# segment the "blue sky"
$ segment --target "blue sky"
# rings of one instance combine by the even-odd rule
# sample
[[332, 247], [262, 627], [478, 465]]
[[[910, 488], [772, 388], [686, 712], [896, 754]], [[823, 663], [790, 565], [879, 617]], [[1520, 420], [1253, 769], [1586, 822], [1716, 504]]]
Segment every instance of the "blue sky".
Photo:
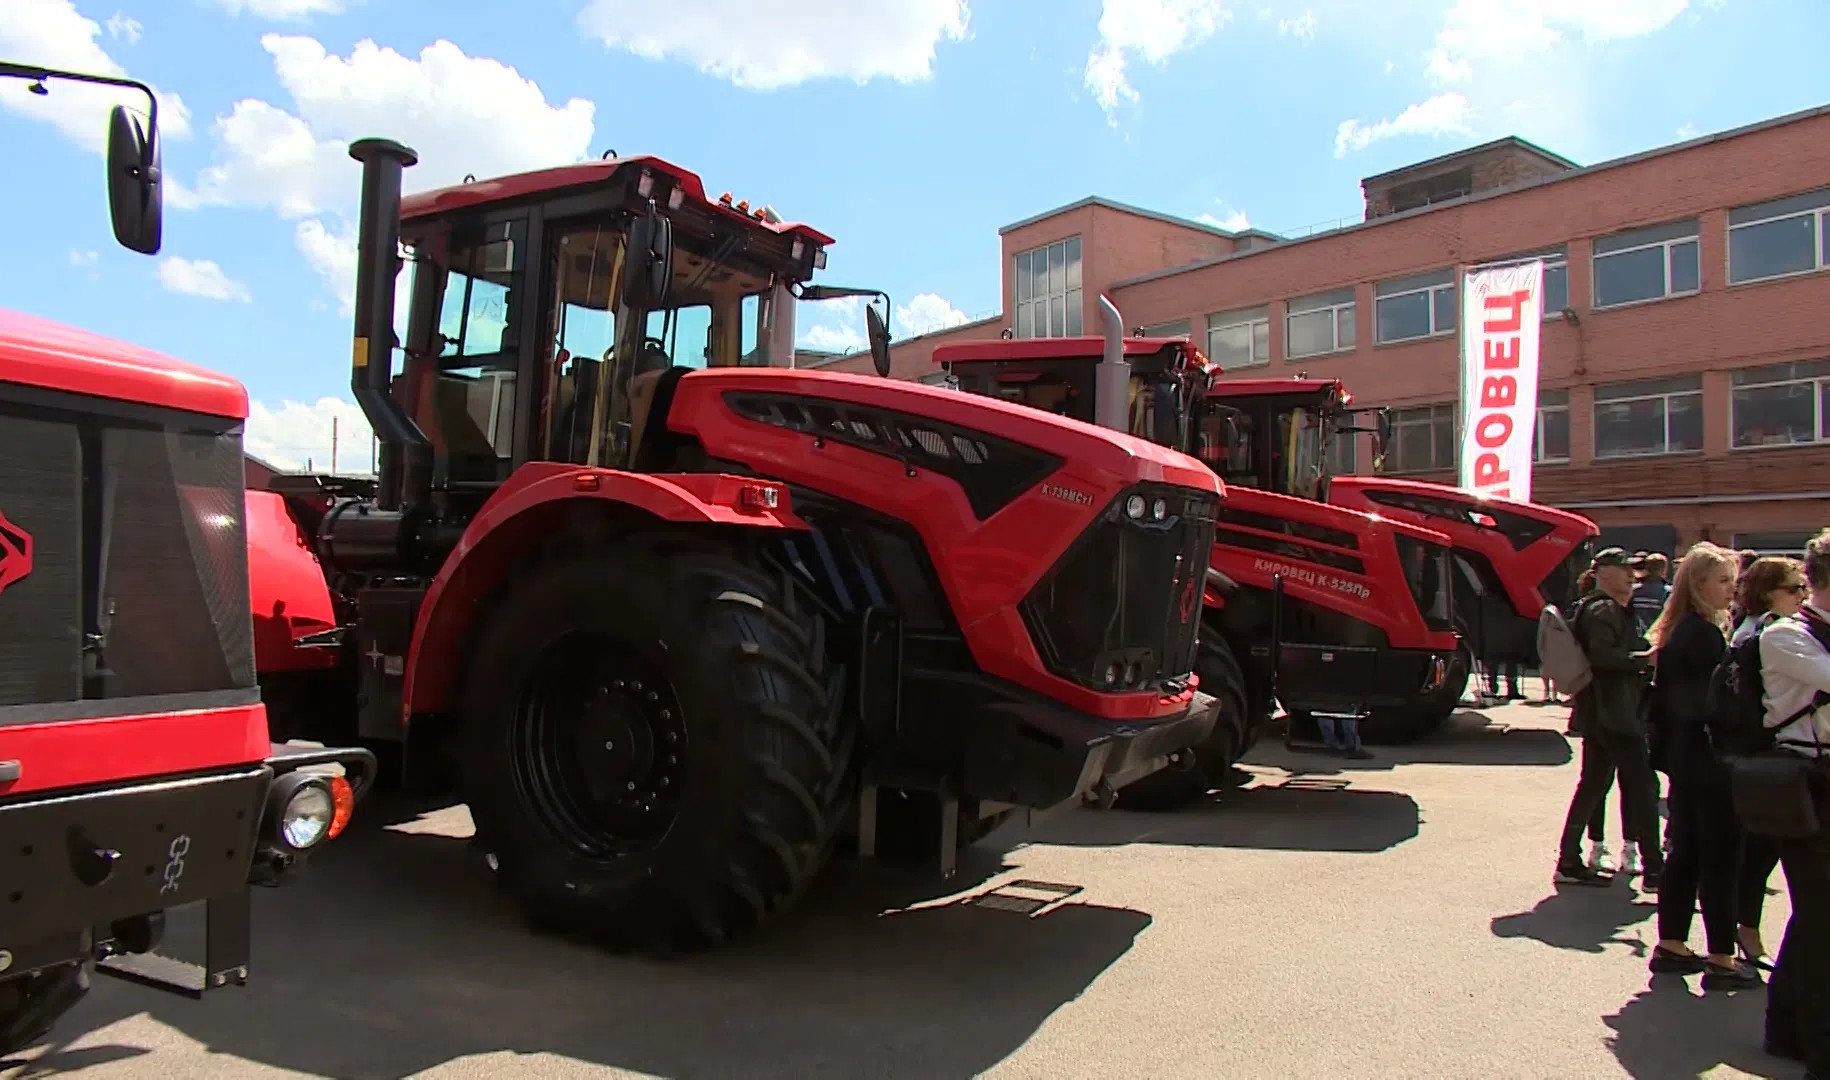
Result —
[[[1820, 53], [1830, 19], [1824, 0], [1243, 0], [663, 0], [520, 0], [512, 5], [411, 0], [5, 0], [0, 59], [134, 75], [166, 94], [168, 203], [164, 251], [152, 259], [116, 247], [108, 230], [99, 153], [108, 96], [64, 85], [40, 99], [15, 82], [0, 87], [0, 204], [12, 209], [0, 303], [129, 339], [238, 376], [256, 401], [249, 448], [288, 463], [327, 456], [330, 417], [361, 423], [347, 399], [348, 298], [357, 171], [343, 150], [352, 137], [386, 134], [420, 150], [408, 189], [617, 152], [656, 152], [700, 173], [709, 191], [729, 190], [837, 236], [825, 281], [885, 288], [898, 302], [897, 336], [996, 312], [1000, 299], [997, 227], [1092, 193], [1172, 213], [1291, 233], [1359, 217], [1358, 178], [1504, 134], [1519, 134], [1585, 164], [1830, 101]], [[827, 348], [859, 339], [858, 313], [830, 304], [803, 308], [802, 342]]]

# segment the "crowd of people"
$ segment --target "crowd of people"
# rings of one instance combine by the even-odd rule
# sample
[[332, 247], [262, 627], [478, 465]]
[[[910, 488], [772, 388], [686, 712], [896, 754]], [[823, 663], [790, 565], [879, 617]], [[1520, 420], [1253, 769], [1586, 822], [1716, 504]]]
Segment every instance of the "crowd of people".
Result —
[[[1805, 1062], [1813, 1079], [1830, 1080], [1830, 602], [1830, 529], [1824, 530], [1798, 558], [1764, 557], [1700, 542], [1681, 556], [1673, 573], [1666, 557], [1610, 547], [1596, 554], [1564, 619], [1587, 660], [1589, 680], [1571, 699], [1570, 733], [1581, 740], [1580, 774], [1562, 834], [1554, 878], [1558, 884], [1597, 886], [1636, 876], [1643, 891], [1657, 894], [1657, 942], [1648, 961], [1651, 973], [1700, 977], [1704, 991], [1752, 990], [1766, 982], [1765, 1046], [1773, 1054]], [[1729, 690], [1750, 678], [1723, 674], [1756, 670], [1751, 709], [1763, 755], [1783, 768], [1747, 767], [1757, 753], [1731, 741], [1723, 714]], [[1792, 913], [1776, 959], [1770, 962], [1760, 927], [1770, 878], [1782, 866]], [[1748, 807], [1785, 798], [1789, 776], [1798, 777], [1789, 812], [1800, 824], [1778, 827]], [[1605, 841], [1605, 803], [1617, 783], [1623, 851], [1617, 863]], [[1694, 951], [1690, 936], [1700, 910], [1705, 951]]]

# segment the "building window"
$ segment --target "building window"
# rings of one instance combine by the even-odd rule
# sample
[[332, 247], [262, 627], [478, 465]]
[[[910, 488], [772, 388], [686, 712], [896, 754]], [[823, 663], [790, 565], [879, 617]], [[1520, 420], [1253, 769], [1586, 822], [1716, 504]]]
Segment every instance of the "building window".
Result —
[[1355, 349], [1355, 304], [1354, 289], [1349, 287], [1340, 290], [1294, 299], [1287, 303], [1285, 357], [1293, 359]]
[[1570, 458], [1570, 417], [1568, 390], [1539, 390], [1533, 446], [1533, 463], [1567, 463]]
[[1439, 271], [1375, 284], [1375, 305], [1376, 339], [1379, 345], [1424, 338], [1454, 332], [1457, 322], [1457, 305], [1453, 269]]
[[1226, 371], [1267, 364], [1270, 360], [1268, 308], [1261, 307], [1211, 315], [1207, 318], [1207, 352], [1209, 359]]
[[1741, 283], [1820, 270], [1830, 264], [1830, 187], [1762, 204], [1730, 210], [1728, 219], [1729, 283]]
[[1452, 469], [1456, 466], [1457, 453], [1455, 416], [1456, 406], [1452, 403], [1441, 404], [1391, 410], [1392, 436], [1388, 452], [1382, 462], [1382, 473], [1405, 473]]
[[1734, 533], [1732, 543], [1737, 550], [1752, 550], [1767, 556], [1801, 557], [1806, 545], [1817, 533], [1813, 531], [1777, 531]]
[[1594, 415], [1595, 458], [1600, 459], [1679, 453], [1703, 449], [1703, 399], [1700, 374], [1682, 377], [1598, 386], [1595, 392]]
[[1736, 448], [1795, 445], [1830, 441], [1830, 359], [1738, 370], [1732, 373], [1731, 412], [1731, 445]]
[[1560, 317], [1560, 313], [1569, 306], [1567, 252], [1564, 245], [1532, 252], [1517, 254], [1482, 265], [1482, 269], [1519, 265], [1536, 259], [1543, 262], [1542, 318], [1547, 319]]
[[1143, 327], [1143, 336], [1154, 338], [1166, 338], [1191, 337], [1191, 321], [1187, 319]]
[[1700, 288], [1697, 220], [1692, 220], [1647, 228], [1596, 239], [1593, 243], [1593, 303], [1597, 309], [1696, 293]]
[[1015, 265], [1017, 302], [1015, 336], [1019, 338], [1077, 336], [1082, 333], [1082, 295], [1081, 238], [1076, 236], [1017, 254]]
[[1353, 431], [1340, 431], [1335, 433], [1328, 445], [1325, 457], [1325, 467], [1329, 475], [1354, 475], [1357, 470], [1357, 440], [1360, 433]]

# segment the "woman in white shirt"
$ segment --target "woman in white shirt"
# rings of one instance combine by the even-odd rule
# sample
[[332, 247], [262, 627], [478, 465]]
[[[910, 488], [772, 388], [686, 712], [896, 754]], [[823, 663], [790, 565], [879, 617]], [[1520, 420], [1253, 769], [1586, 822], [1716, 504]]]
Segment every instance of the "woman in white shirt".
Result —
[[[1750, 563], [1741, 576], [1737, 607], [1745, 614], [1730, 638], [1731, 649], [1751, 638], [1775, 618], [1796, 616], [1809, 593], [1801, 561], [1792, 558], [1764, 557]], [[1760, 929], [1770, 878], [1779, 861], [1778, 843], [1772, 838], [1747, 833], [1738, 885], [1738, 942], [1746, 961], [1758, 964], [1767, 956]]]

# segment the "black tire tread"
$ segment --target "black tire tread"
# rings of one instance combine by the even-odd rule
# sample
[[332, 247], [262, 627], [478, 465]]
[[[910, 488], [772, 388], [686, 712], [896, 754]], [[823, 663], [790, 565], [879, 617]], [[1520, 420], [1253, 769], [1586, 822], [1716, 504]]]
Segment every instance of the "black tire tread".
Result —
[[1117, 808], [1144, 811], [1173, 811], [1184, 807], [1223, 784], [1227, 773], [1249, 746], [1253, 727], [1261, 727], [1250, 714], [1246, 680], [1226, 638], [1205, 632], [1197, 645], [1196, 671], [1200, 678], [1200, 690], [1221, 699], [1221, 714], [1211, 735], [1191, 750], [1195, 758], [1192, 768], [1175, 764], [1121, 788], [1113, 805]]

